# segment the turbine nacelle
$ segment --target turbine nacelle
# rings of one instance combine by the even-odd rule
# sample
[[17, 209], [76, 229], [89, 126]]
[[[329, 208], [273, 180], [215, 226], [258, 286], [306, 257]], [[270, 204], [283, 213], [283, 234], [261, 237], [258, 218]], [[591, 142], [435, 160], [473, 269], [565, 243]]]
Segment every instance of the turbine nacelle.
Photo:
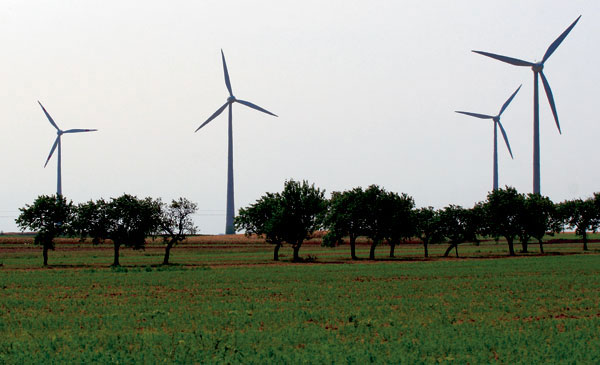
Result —
[[534, 72], [539, 73], [543, 71], [544, 65], [544, 64], [540, 62], [541, 63], [537, 63], [532, 66], [531, 67]]
[[236, 97], [232, 95], [228, 97], [227, 100], [228, 103], [232, 103], [236, 101], [238, 99], [234, 98]]

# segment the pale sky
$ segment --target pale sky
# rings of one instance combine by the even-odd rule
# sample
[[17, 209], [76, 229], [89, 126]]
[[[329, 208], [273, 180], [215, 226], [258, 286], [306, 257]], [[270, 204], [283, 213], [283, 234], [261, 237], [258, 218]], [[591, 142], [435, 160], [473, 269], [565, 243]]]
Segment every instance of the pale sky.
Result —
[[457, 109], [495, 115], [513, 90], [524, 85], [502, 117], [515, 157], [512, 161], [503, 143], [499, 140], [499, 183], [526, 193], [532, 191], [532, 124], [533, 74], [529, 68], [512, 66], [471, 52], [476, 49], [532, 61], [540, 60], [548, 47], [580, 14], [582, 19], [546, 63], [544, 71], [552, 88], [563, 133], [559, 135], [540, 81], [541, 191], [555, 201], [589, 196], [600, 190], [598, 97], [600, 45], [600, 5], [599, 1], [462, 1], [152, 1], [29, 1], [3, 0], [0, 12], [0, 32], [2, 80], [0, 103], [1, 118], [0, 231], [16, 231], [17, 210], [40, 195], [56, 193], [56, 156], [42, 168], [57, 134], [36, 102], [40, 100], [61, 128], [98, 128], [99, 132], [64, 135], [62, 141], [63, 194], [76, 203], [126, 193], [168, 200], [183, 196], [199, 204], [200, 212], [195, 218], [201, 233], [223, 233], [225, 227], [227, 132], [226, 112], [195, 134], [194, 130], [227, 100], [219, 49], [224, 50], [235, 95], [280, 115], [276, 118], [236, 104], [233, 111], [236, 210], [253, 202], [266, 192], [280, 191], [286, 179], [308, 180], [329, 193], [372, 184], [411, 195], [418, 206], [457, 204], [469, 207], [485, 198], [492, 185], [493, 123], [454, 113]]

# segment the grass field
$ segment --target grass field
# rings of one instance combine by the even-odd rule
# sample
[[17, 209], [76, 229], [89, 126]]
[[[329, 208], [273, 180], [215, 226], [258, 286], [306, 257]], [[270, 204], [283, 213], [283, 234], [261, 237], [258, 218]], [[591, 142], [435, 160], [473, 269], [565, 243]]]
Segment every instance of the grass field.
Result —
[[[439, 258], [446, 245], [433, 246], [431, 260], [423, 260], [421, 245], [404, 245], [396, 249], [397, 259], [387, 259], [388, 247], [382, 246], [376, 254], [382, 260], [350, 262], [348, 247], [324, 248], [314, 243], [302, 247], [301, 255], [316, 258], [314, 263], [291, 264], [291, 249], [282, 249], [282, 263], [273, 263], [271, 246], [241, 237], [199, 237], [172, 251], [173, 266], [160, 266], [164, 248], [157, 242], [144, 251], [122, 250], [121, 268], [109, 268], [113, 255], [109, 245], [95, 246], [65, 239], [50, 254], [50, 268], [41, 268], [41, 249], [13, 239], [0, 240], [0, 348], [0, 363], [98, 362], [155, 363], [159, 362], [252, 363], [288, 363], [292, 362], [343, 363], [389, 362], [464, 363], [596, 363], [600, 357], [600, 243], [590, 243], [591, 252], [583, 254], [580, 243], [558, 243], [546, 245], [547, 255], [538, 255], [536, 244], [529, 247], [534, 253], [507, 259], [505, 243], [485, 242], [478, 246], [470, 244], [459, 247], [462, 258]], [[368, 245], [359, 245], [358, 256], [368, 257]]]

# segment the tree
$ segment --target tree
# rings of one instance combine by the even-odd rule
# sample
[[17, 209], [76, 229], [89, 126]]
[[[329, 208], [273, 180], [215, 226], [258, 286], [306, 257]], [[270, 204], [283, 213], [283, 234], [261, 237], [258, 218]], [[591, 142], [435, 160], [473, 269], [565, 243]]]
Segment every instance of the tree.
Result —
[[324, 197], [324, 190], [319, 189], [305, 181], [301, 183], [293, 180], [285, 181], [284, 190], [280, 193], [268, 193], [251, 206], [240, 209], [238, 216], [234, 221], [237, 230], [246, 229], [246, 235], [253, 234], [266, 237], [266, 241], [275, 245], [274, 260], [278, 260], [278, 252], [284, 241], [293, 247], [293, 261], [300, 261], [299, 250], [304, 240], [309, 238], [316, 230], [323, 226], [323, 218], [327, 209], [327, 202]]
[[90, 202], [83, 204], [78, 207], [77, 229], [82, 237], [88, 236], [92, 237], [94, 243], [102, 243], [109, 238], [113, 243], [114, 255], [113, 266], [120, 266], [119, 259], [119, 251], [121, 246], [130, 247], [134, 249], [144, 249], [146, 241], [146, 237], [157, 231], [160, 225], [161, 217], [161, 201], [150, 198], [140, 199], [127, 193], [117, 198], [113, 198], [108, 202], [101, 199], [95, 202]]
[[246, 208], [241, 208], [234, 220], [234, 224], [236, 231], [245, 230], [245, 235], [248, 236], [255, 234], [260, 237], [264, 236], [266, 242], [275, 245], [274, 250], [274, 261], [279, 261], [279, 250], [283, 244], [284, 238], [283, 210], [281, 198], [279, 194], [267, 193], [259, 199], [253, 204]]
[[110, 218], [108, 215], [107, 202], [103, 199], [99, 199], [96, 201], [91, 200], [85, 203], [78, 204], [75, 210], [73, 225], [75, 233], [79, 236], [82, 241], [87, 237], [92, 237], [92, 244], [98, 244], [103, 242], [107, 237], [108, 226], [110, 222]]
[[64, 196], [60, 195], [41, 195], [36, 198], [32, 205], [27, 205], [20, 209], [21, 213], [15, 221], [18, 226], [23, 230], [28, 229], [37, 232], [34, 239], [34, 243], [43, 247], [43, 265], [48, 266], [48, 250], [54, 250], [55, 246], [54, 239], [62, 235], [72, 235], [71, 223], [73, 216], [73, 206], [72, 202], [68, 202]]
[[423, 242], [424, 248], [424, 256], [428, 258], [428, 244], [441, 243], [444, 239], [444, 233], [442, 229], [440, 212], [429, 206], [430, 207], [421, 208], [415, 211], [414, 215], [415, 231], [415, 235]]
[[371, 185], [365, 190], [363, 204], [364, 204], [366, 213], [365, 218], [365, 234], [371, 241], [369, 257], [370, 261], [375, 259], [375, 250], [377, 246], [386, 236], [389, 225], [389, 211], [386, 209], [390, 206], [386, 202], [387, 196], [387, 192], [382, 188], [376, 185]]
[[475, 223], [477, 222], [475, 213], [471, 210], [455, 205], [450, 205], [439, 211], [439, 216], [441, 232], [448, 241], [449, 245], [444, 254], [446, 258], [454, 247], [456, 256], [458, 258], [458, 245], [465, 242], [477, 241], [477, 235], [479, 227]]
[[543, 237], [547, 234], [552, 234], [561, 230], [560, 220], [556, 220], [556, 207], [550, 198], [533, 193], [529, 193], [525, 199], [523, 208], [519, 215], [521, 233], [520, 231], [519, 237], [523, 248], [523, 252], [527, 252], [527, 244], [530, 238], [537, 238], [540, 248], [540, 252], [544, 254], [543, 245]]
[[587, 231], [596, 232], [596, 231], [600, 225], [600, 210], [597, 209], [596, 199], [598, 199], [597, 195], [593, 198], [589, 198], [585, 200], [579, 199], [564, 202], [559, 204], [560, 215], [563, 217], [565, 224], [571, 228], [574, 228], [576, 235], [582, 236], [583, 244], [583, 250], [588, 251], [587, 240]]
[[394, 192], [388, 192], [385, 197], [384, 203], [386, 207], [384, 209], [387, 213], [385, 236], [390, 246], [390, 257], [393, 258], [396, 245], [409, 239], [415, 235], [415, 231], [414, 214], [413, 210], [415, 205], [413, 198], [403, 193], [400, 195]]
[[514, 240], [521, 233], [520, 220], [520, 215], [524, 208], [525, 203], [525, 199], [523, 195], [518, 193], [516, 189], [507, 186], [505, 189], [499, 189], [489, 192], [487, 196], [487, 200], [484, 204], [488, 221], [488, 227], [490, 235], [494, 237], [504, 236], [507, 241], [510, 256], [515, 256], [514, 245]]
[[161, 216], [159, 226], [160, 231], [163, 235], [163, 239], [166, 245], [163, 265], [169, 265], [170, 252], [171, 248], [186, 239], [187, 234], [195, 234], [198, 228], [195, 226], [191, 216], [197, 211], [197, 205], [185, 198], [181, 197], [177, 200], [172, 200], [170, 205], [161, 204]]
[[287, 180], [284, 185], [284, 190], [280, 193], [281, 205], [280, 219], [283, 226], [283, 233], [284, 241], [292, 245], [293, 251], [293, 261], [299, 261], [299, 250], [304, 240], [309, 238], [317, 230], [322, 227], [324, 216], [327, 210], [327, 202], [324, 196], [325, 191], [315, 187], [314, 184], [309, 185], [308, 181], [299, 182], [292, 180]]
[[329, 201], [328, 210], [324, 219], [324, 225], [328, 232], [323, 238], [323, 245], [330, 246], [342, 242], [343, 236], [348, 236], [351, 252], [351, 257], [354, 261], [357, 259], [355, 247], [357, 238], [365, 233], [365, 218], [366, 214], [364, 201], [364, 191], [360, 186], [351, 190], [342, 192], [333, 192]]

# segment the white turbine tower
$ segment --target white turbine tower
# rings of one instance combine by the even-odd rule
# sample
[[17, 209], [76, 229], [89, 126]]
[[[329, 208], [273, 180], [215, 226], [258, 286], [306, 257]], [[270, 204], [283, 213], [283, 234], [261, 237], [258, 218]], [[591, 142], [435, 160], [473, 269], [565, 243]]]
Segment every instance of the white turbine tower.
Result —
[[228, 112], [229, 116], [228, 121], [228, 161], [227, 184], [226, 226], [225, 229], [225, 234], [234, 234], [235, 232], [233, 221], [235, 212], [234, 211], [234, 199], [233, 164], [233, 147], [232, 124], [232, 106], [234, 102], [239, 103], [254, 109], [276, 117], [278, 116], [250, 102], [238, 99], [233, 94], [229, 76], [223, 51], [221, 50], [225, 82], [229, 95], [225, 104], [223, 105], [202, 124], [197, 128], [195, 133], [219, 115], [228, 107]]
[[493, 190], [498, 190], [498, 165], [497, 142], [497, 127], [500, 127], [501, 132], [512, 159], [513, 156], [506, 133], [500, 121], [500, 117], [520, 89], [521, 87], [520, 85], [516, 90], [507, 100], [500, 109], [499, 113], [495, 116], [488, 115], [468, 112], [462, 111], [457, 111], [455, 112], [482, 119], [492, 119], [494, 123], [494, 131], [493, 154]]
[[55, 150], [58, 148], [57, 165], [57, 196], [63, 195], [62, 194], [61, 165], [61, 136], [64, 134], [73, 133], [88, 132], [97, 131], [97, 129], [71, 129], [63, 131], [57, 125], [41, 103], [38, 100], [38, 102], [42, 109], [52, 126], [56, 128], [57, 132], [57, 136], [46, 161], [44, 167], [46, 167]]
[[549, 46], [541, 62], [535, 63], [518, 59], [481, 51], [472, 51], [474, 52], [489, 57], [517, 66], [522, 66], [531, 67], [534, 74], [534, 83], [533, 132], [534, 136], [533, 149], [533, 193], [540, 194], [540, 153], [539, 130], [539, 106], [538, 83], [538, 75], [541, 76], [542, 82], [553, 114], [559, 133], [561, 133], [559, 122], [553, 95], [548, 82], [543, 72], [544, 64], [566, 37], [580, 19], [581, 15]]

